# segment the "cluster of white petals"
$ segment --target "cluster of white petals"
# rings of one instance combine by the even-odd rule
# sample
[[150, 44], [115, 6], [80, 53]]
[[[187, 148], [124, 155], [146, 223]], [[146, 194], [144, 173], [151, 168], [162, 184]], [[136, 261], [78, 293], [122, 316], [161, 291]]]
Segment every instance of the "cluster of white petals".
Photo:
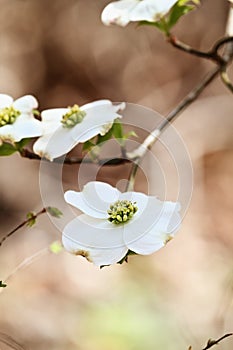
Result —
[[35, 97], [31, 95], [27, 95], [20, 98], [14, 101], [12, 97], [6, 94], [0, 94], [0, 140], [5, 141], [18, 142], [23, 139], [26, 138], [36, 137], [42, 135], [42, 127], [41, 122], [35, 119], [32, 111], [38, 107], [38, 103]]
[[[91, 262], [98, 266], [108, 265], [116, 263], [126, 256], [129, 250], [138, 254], [147, 255], [153, 253], [161, 248], [172, 238], [179, 227], [181, 219], [179, 213], [180, 207], [179, 203], [159, 200], [153, 196], [148, 196], [142, 193], [136, 192], [128, 192], [122, 193], [117, 189], [106, 183], [94, 181], [85, 185], [82, 192], [68, 191], [65, 194], [65, 201], [85, 213], [77, 216], [65, 226], [62, 238], [65, 249], [74, 254], [84, 256]], [[109, 209], [120, 202], [124, 203], [129, 201], [138, 208], [133, 213], [129, 220], [123, 219], [121, 223], [115, 224], [109, 217], [110, 210]]]
[[110, 3], [106, 6], [103, 11], [101, 17], [103, 23], [107, 25], [114, 24], [121, 26], [126, 26], [130, 22], [146, 21], [151, 22], [155, 22], [159, 20], [170, 11], [171, 7], [178, 1], [176, 0], [121, 0]]
[[[75, 105], [73, 108], [57, 108], [44, 110], [41, 114], [43, 130], [43, 134], [35, 143], [33, 147], [34, 152], [40, 156], [52, 160], [65, 154], [72, 150], [78, 143], [82, 143], [99, 134], [104, 135], [111, 127], [115, 119], [122, 117], [117, 112], [125, 108], [125, 104], [124, 103], [113, 105], [111, 101], [107, 100], [100, 100], [98, 101], [92, 102], [79, 107]], [[73, 120], [69, 120], [70, 117]]]

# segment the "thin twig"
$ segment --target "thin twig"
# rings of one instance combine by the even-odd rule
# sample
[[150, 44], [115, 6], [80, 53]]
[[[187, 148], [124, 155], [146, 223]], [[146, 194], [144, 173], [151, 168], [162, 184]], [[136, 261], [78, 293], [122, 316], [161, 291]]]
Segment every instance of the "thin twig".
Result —
[[232, 336], [233, 334], [233, 333], [228, 333], [216, 340], [209, 339], [206, 346], [201, 350], [207, 350], [216, 345], [223, 340], [228, 337]]
[[220, 75], [222, 81], [227, 88], [233, 93], [233, 85], [227, 73], [226, 68], [227, 67], [224, 67], [221, 72]]
[[15, 350], [25, 350], [25, 348], [10, 336], [4, 333], [0, 332], [0, 342], [6, 345]]
[[168, 42], [174, 47], [182, 51], [195, 56], [206, 59], [211, 60], [220, 65], [224, 64], [224, 60], [223, 57], [218, 54], [218, 50], [225, 44], [233, 41], [233, 37], [232, 36], [228, 37], [225, 37], [217, 41], [214, 45], [212, 49], [206, 52], [195, 49], [179, 40], [173, 35], [171, 34], [168, 38]]
[[213, 52], [217, 53], [220, 48], [224, 45], [228, 43], [232, 43], [233, 41], [233, 36], [227, 36], [223, 38], [222, 38], [215, 43], [213, 47], [212, 52]]
[[[64, 158], [57, 158], [53, 160], [53, 163], [62, 164], [72, 165], [77, 164], [95, 164], [103, 166], [109, 166], [120, 165], [125, 164], [130, 162], [131, 160], [125, 157], [123, 158], [119, 157], [111, 158], [100, 159], [95, 161], [89, 158], [71, 157], [68, 157]], [[25, 158], [43, 161], [48, 162], [50, 162], [50, 160], [41, 157], [32, 152], [27, 149], [23, 149], [20, 153], [21, 156]]]
[[[17, 273], [33, 263], [34, 262], [38, 260], [43, 256], [50, 252], [49, 246], [38, 251], [34, 254], [24, 259], [12, 272], [8, 275], [4, 281], [4, 283], [8, 283], [12, 278]], [[4, 289], [0, 289], [0, 293], [2, 290]]]
[[[219, 75], [221, 76], [222, 80], [226, 86], [230, 89], [232, 85], [229, 79], [227, 80], [226, 73], [224, 76], [224, 72], [226, 72], [227, 65], [231, 62], [233, 55], [233, 36], [223, 38], [218, 41], [209, 52], [202, 52], [194, 49], [185, 44], [178, 41], [174, 36], [170, 35], [169, 38], [169, 42], [174, 46], [181, 50], [198, 56], [204, 58], [212, 59], [217, 63], [217, 67], [210, 71], [204, 79], [175, 107], [167, 116], [158, 127], [154, 130], [150, 134], [138, 148], [132, 152], [127, 153], [128, 158], [133, 159], [134, 161], [129, 175], [127, 184], [126, 191], [132, 190], [135, 179], [136, 174], [141, 160], [146, 153], [157, 140], [159, 136], [166, 128], [166, 127], [178, 117], [182, 111], [186, 109], [192, 102], [196, 100], [205, 88]], [[218, 56], [218, 50], [225, 44], [227, 44], [223, 56]]]
[[131, 170], [126, 188], [126, 191], [132, 190], [136, 174], [140, 161], [144, 156], [149, 148], [155, 143], [161, 133], [165, 130], [167, 126], [179, 116], [181, 112], [189, 106], [202, 92], [216, 77], [219, 73], [221, 69], [220, 67], [216, 67], [192, 90], [190, 92], [167, 116], [163, 121], [144, 141], [135, 151], [128, 153], [128, 157], [134, 159], [134, 163]]
[[3, 242], [11, 236], [21, 228], [25, 226], [29, 223], [36, 219], [39, 216], [45, 213], [47, 209], [45, 208], [43, 208], [43, 209], [33, 215], [29, 218], [25, 220], [20, 224], [17, 226], [7, 234], [0, 240], [0, 247], [2, 246]]
[[202, 81], [195, 87], [190, 92], [172, 111], [168, 114], [166, 118], [157, 128], [161, 133], [178, 115], [185, 109], [194, 101], [196, 100], [203, 91], [218, 75], [221, 70], [221, 67], [216, 67], [211, 71], [210, 71]]

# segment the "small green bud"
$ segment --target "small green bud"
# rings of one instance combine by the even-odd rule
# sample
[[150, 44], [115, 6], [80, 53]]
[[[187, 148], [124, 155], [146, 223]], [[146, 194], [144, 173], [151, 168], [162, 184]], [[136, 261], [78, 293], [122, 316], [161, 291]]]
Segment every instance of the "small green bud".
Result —
[[0, 288], [4, 288], [8, 286], [5, 284], [4, 284], [1, 280], [0, 283]]
[[54, 217], [59, 218], [64, 214], [57, 208], [55, 207], [47, 207], [46, 209], [49, 214]]
[[36, 214], [33, 212], [28, 212], [26, 216], [28, 220], [27, 225], [29, 227], [31, 227], [35, 225], [36, 221]]
[[55, 254], [59, 254], [63, 249], [63, 247], [60, 241], [55, 241], [51, 244], [50, 244], [49, 248], [51, 252]]

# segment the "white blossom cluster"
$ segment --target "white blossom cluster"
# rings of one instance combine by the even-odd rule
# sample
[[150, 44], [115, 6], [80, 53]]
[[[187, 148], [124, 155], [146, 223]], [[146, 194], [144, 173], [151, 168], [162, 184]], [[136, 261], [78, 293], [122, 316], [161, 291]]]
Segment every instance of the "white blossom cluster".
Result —
[[[64, 247], [70, 252], [76, 255], [81, 255], [98, 266], [110, 265], [125, 260], [128, 254], [139, 254], [146, 255], [157, 251], [172, 239], [180, 224], [179, 204], [175, 202], [161, 201], [155, 197], [136, 192], [122, 192], [106, 183], [94, 181], [86, 184], [81, 192], [69, 191], [65, 192], [65, 201], [83, 212], [64, 227], [62, 238]], [[24, 96], [14, 101], [10, 95], [0, 94], [0, 142], [18, 142], [25, 138], [37, 138], [32, 148], [36, 154], [51, 160], [65, 154], [78, 144], [89, 140], [98, 134], [103, 135], [107, 133], [116, 118], [121, 118], [119, 111], [125, 108], [125, 102], [114, 105], [108, 100], [102, 100], [93, 102], [80, 107], [76, 105], [68, 108], [55, 108], [42, 111], [41, 118], [37, 119], [35, 111], [38, 107], [37, 99], [31, 95]]]
[[52, 160], [65, 154], [72, 150], [77, 144], [86, 142], [98, 134], [103, 135], [110, 129], [115, 119], [122, 118], [118, 111], [124, 109], [125, 105], [124, 103], [113, 105], [111, 101], [107, 100], [101, 100], [89, 103], [79, 107], [77, 105], [67, 108], [58, 108], [48, 109], [41, 112], [41, 120], [35, 119], [34, 112], [38, 106], [38, 102], [34, 96], [28, 95], [22, 97], [14, 101], [11, 96], [4, 94], [0, 94], [0, 138], [1, 142], [18, 142], [25, 138], [39, 137], [33, 145], [33, 152], [40, 156]]

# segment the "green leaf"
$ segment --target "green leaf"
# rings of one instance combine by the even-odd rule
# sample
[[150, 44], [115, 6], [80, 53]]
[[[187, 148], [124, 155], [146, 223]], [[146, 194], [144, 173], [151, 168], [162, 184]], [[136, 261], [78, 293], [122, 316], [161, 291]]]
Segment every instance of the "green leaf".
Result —
[[96, 145], [94, 147], [93, 146], [89, 152], [90, 158], [94, 161], [96, 161], [98, 158], [100, 154], [100, 146]]
[[14, 145], [10, 144], [11, 143], [4, 142], [0, 147], [0, 156], [7, 156], [11, 155], [16, 152], [17, 152], [17, 150]]
[[183, 6], [183, 5], [192, 4], [198, 5], [200, 4], [200, 0], [178, 0], [178, 5]]
[[177, 23], [180, 18], [191, 11], [196, 7], [192, 5], [181, 5], [179, 1], [178, 3], [177, 3], [173, 6], [167, 19], [167, 27], [169, 32], [173, 26]]
[[28, 227], [32, 227], [36, 222], [36, 218], [35, 213], [31, 212], [28, 212], [26, 216], [28, 220], [27, 225]]
[[166, 15], [164, 16], [159, 20], [155, 22], [140, 21], [138, 25], [149, 25], [157, 27], [158, 29], [166, 35], [169, 35], [170, 31], [175, 24], [177, 23], [180, 18], [188, 13], [193, 10], [196, 6], [200, 4], [200, 0], [178, 0]]
[[124, 146], [125, 141], [124, 138], [122, 123], [117, 119], [114, 123], [112, 128], [112, 132], [113, 136], [116, 140], [121, 146]]
[[124, 262], [128, 263], [128, 257], [132, 255], [136, 255], [138, 254], [130, 250], [128, 250], [127, 254], [118, 262], [116, 263], [119, 264], [123, 264]]
[[55, 207], [50, 207], [50, 206], [46, 208], [46, 211], [52, 216], [58, 218], [60, 218], [63, 214], [59, 209]]
[[96, 144], [89, 140], [83, 143], [82, 151], [84, 152], [85, 151], [90, 151], [95, 145]]
[[113, 123], [112, 132], [113, 136], [117, 139], [122, 139], [123, 137], [123, 130], [121, 122], [118, 120], [117, 120]]
[[139, 24], [139, 26], [144, 25], [154, 26], [155, 27], [159, 29], [159, 30], [167, 35], [169, 34], [168, 28], [167, 26], [167, 22], [163, 19], [160, 20], [155, 22], [144, 21], [140, 21]]
[[4, 284], [1, 280], [0, 283], [0, 288], [4, 288], [8, 286], [5, 284]]
[[31, 138], [25, 138], [20, 141], [15, 143], [16, 148], [19, 152], [20, 151], [30, 142]]
[[132, 131], [134, 130], [131, 131], [126, 134], [125, 133], [123, 137], [125, 140], [130, 138], [131, 137], [137, 137], [139, 136], [135, 133], [137, 132]]
[[113, 125], [110, 130], [104, 135], [100, 135], [99, 133], [97, 140], [96, 145], [98, 145], [102, 143], [107, 141], [112, 138], [113, 132]]
[[50, 244], [49, 248], [51, 252], [55, 254], [59, 254], [63, 249], [62, 243], [59, 241], [55, 241], [51, 244]]

